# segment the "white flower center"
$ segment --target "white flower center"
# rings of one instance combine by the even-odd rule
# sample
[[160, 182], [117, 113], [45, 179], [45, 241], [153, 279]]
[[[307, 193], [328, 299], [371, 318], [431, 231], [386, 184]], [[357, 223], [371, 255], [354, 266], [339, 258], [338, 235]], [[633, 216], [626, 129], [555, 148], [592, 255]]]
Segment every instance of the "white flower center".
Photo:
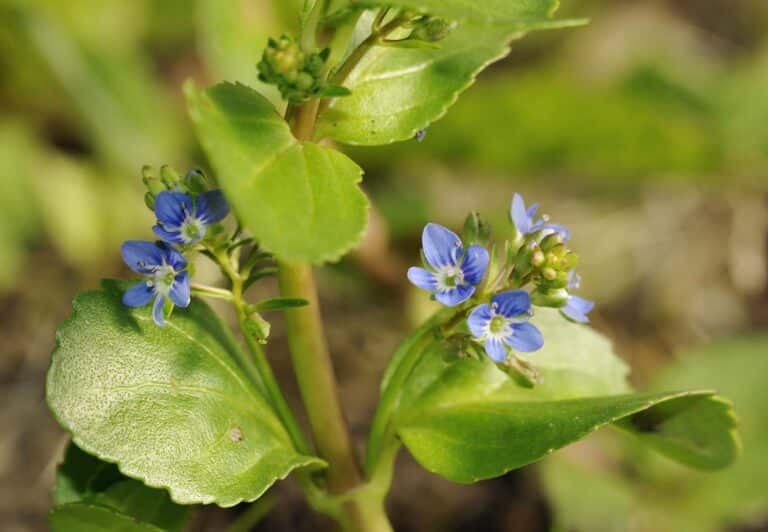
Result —
[[437, 288], [440, 291], [446, 291], [462, 285], [464, 284], [464, 274], [459, 266], [453, 266], [445, 265], [440, 268], [436, 274]]
[[206, 229], [206, 225], [199, 219], [193, 216], [188, 215], [182, 224], [180, 231], [181, 236], [185, 243], [190, 243], [200, 239], [204, 236]]
[[167, 296], [175, 280], [176, 273], [173, 267], [167, 264], [162, 265], [157, 267], [153, 273], [153, 279], [148, 284], [153, 287], [155, 292], [162, 295]]

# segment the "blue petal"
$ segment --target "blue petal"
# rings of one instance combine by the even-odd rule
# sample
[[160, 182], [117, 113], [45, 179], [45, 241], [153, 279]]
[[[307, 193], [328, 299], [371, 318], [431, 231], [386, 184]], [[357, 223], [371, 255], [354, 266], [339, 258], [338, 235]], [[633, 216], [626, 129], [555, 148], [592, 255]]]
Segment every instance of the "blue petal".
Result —
[[517, 193], [514, 193], [510, 211], [510, 215], [515, 226], [518, 232], [524, 234], [529, 232], [533, 221], [526, 210], [524, 201], [521, 195]]
[[151, 301], [154, 291], [152, 287], [148, 286], [147, 282], [141, 282], [134, 285], [125, 292], [122, 299], [123, 304], [130, 307], [140, 307], [146, 305]]
[[422, 245], [427, 262], [436, 269], [446, 265], [455, 266], [458, 258], [463, 253], [460, 237], [448, 229], [438, 224], [430, 223], [424, 227], [422, 238]]
[[531, 219], [533, 219], [537, 212], [539, 208], [539, 203], [535, 203], [528, 208], [526, 212], [528, 217]]
[[407, 273], [407, 276], [410, 282], [419, 288], [430, 291], [435, 291], [437, 288], [437, 282], [434, 274], [426, 269], [419, 267], [410, 267]]
[[492, 317], [490, 307], [488, 304], [481, 304], [473, 309], [467, 319], [468, 325], [474, 338], [480, 338], [485, 334], [486, 328]]
[[158, 295], [155, 300], [153, 305], [152, 312], [153, 319], [156, 324], [161, 327], [165, 326], [164, 313], [164, 309], [165, 297], [161, 295]]
[[165, 229], [162, 225], [157, 224], [152, 227], [153, 231], [159, 238], [168, 243], [183, 244], [185, 243], [180, 231], [169, 231]]
[[489, 337], [485, 343], [485, 349], [488, 356], [492, 359], [497, 362], [503, 362], [506, 358], [507, 353], [505, 348], [501, 340], [497, 338]]
[[587, 315], [594, 307], [594, 302], [575, 296], [571, 295], [564, 306], [560, 310], [567, 318], [580, 323], [586, 323], [590, 321]]
[[521, 352], [529, 352], [536, 351], [542, 347], [544, 342], [542, 334], [537, 327], [532, 324], [527, 322], [517, 323], [511, 325], [513, 332], [508, 336], [504, 340], [511, 348]]
[[162, 191], [157, 195], [155, 205], [155, 214], [159, 222], [166, 225], [177, 227], [181, 226], [187, 216], [193, 212], [193, 203], [191, 197], [185, 193], [174, 191]]
[[508, 318], [515, 317], [527, 313], [531, 307], [530, 296], [526, 290], [519, 289], [499, 293], [492, 297], [491, 302], [496, 305], [496, 312]]
[[173, 268], [177, 273], [187, 267], [187, 261], [181, 253], [174, 248], [165, 243], [159, 242], [156, 244], [163, 249], [165, 253], [165, 262]]
[[532, 229], [533, 232], [541, 230], [549, 230], [560, 234], [564, 242], [568, 242], [570, 238], [570, 231], [565, 225], [559, 224], [554, 224], [539, 222]]
[[580, 286], [581, 277], [577, 274], [575, 270], [570, 270], [567, 278], [568, 282], [567, 289], [574, 289]]
[[489, 260], [489, 256], [487, 250], [480, 245], [474, 244], [469, 247], [465, 255], [461, 268], [463, 272], [465, 282], [472, 285], [478, 285], [483, 277], [487, 268]]
[[121, 254], [124, 261], [133, 271], [144, 275], [148, 275], [152, 273], [152, 267], [161, 265], [165, 256], [164, 249], [153, 242], [134, 240], [128, 240], [123, 243], [121, 247]]
[[435, 298], [443, 304], [450, 307], [455, 306], [465, 301], [471, 297], [475, 290], [475, 286], [465, 285], [458, 285], [460, 286], [453, 287], [448, 290], [435, 293]]
[[185, 271], [179, 274], [175, 277], [174, 282], [171, 287], [169, 295], [174, 304], [185, 309], [190, 303], [191, 298], [190, 293], [190, 282], [189, 273]]
[[206, 224], [213, 224], [225, 218], [229, 212], [229, 206], [221, 190], [213, 190], [200, 195], [196, 199], [196, 209], [195, 211], [196, 217]]

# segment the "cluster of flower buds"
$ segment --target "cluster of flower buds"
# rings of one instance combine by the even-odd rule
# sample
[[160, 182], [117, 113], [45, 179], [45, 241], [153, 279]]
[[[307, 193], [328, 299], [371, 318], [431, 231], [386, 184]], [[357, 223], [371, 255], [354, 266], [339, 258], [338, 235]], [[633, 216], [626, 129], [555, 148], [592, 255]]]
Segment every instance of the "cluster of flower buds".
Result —
[[283, 98], [292, 104], [300, 104], [311, 98], [335, 97], [346, 95], [350, 92], [342, 87], [328, 84], [324, 78], [325, 65], [330, 54], [330, 48], [325, 48], [316, 52], [305, 52], [296, 40], [289, 36], [284, 35], [276, 39], [270, 38], [264, 51], [262, 58], [258, 64], [259, 78], [263, 82], [277, 86]]
[[467, 324], [472, 338], [481, 344], [489, 358], [519, 368], [528, 368], [522, 360], [517, 359], [513, 352], [533, 352], [543, 347], [544, 339], [538, 328], [529, 321], [533, 314], [533, 306], [557, 307], [565, 317], [573, 321], [587, 322], [593, 303], [570, 293], [579, 285], [574, 269], [579, 257], [566, 245], [571, 235], [566, 227], [551, 223], [546, 215], [536, 219], [538, 204], [527, 208], [520, 194], [515, 194], [509, 211], [514, 228], [514, 238], [504, 244], [505, 252], [498, 255], [496, 246], [490, 245], [490, 229], [474, 212], [465, 221], [463, 235], [469, 246], [465, 249], [462, 239], [447, 228], [431, 223], [425, 227], [422, 237], [423, 267], [411, 267], [407, 277], [416, 286], [430, 292], [433, 298], [448, 307], [457, 307], [458, 316], [467, 313]]

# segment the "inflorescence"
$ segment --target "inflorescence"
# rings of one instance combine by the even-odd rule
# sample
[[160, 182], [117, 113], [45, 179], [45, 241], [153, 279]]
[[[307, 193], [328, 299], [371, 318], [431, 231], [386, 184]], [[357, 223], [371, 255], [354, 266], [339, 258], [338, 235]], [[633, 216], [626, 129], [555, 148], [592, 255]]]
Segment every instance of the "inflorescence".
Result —
[[486, 246], [490, 236], [488, 228], [474, 213], [469, 216], [464, 226], [464, 240], [470, 244], [465, 250], [463, 241], [457, 234], [438, 224], [428, 223], [422, 233], [422, 267], [411, 267], [408, 271], [408, 280], [419, 288], [429, 291], [434, 299], [449, 307], [457, 307], [457, 313], [466, 315], [466, 321], [472, 340], [483, 347], [487, 355], [494, 361], [520, 367], [514, 352], [531, 352], [539, 350], [544, 344], [543, 334], [530, 320], [534, 315], [534, 306], [557, 308], [566, 319], [585, 324], [595, 303], [572, 294], [579, 285], [579, 277], [575, 270], [579, 258], [568, 246], [570, 232], [565, 226], [552, 223], [545, 214], [536, 219], [538, 203], [526, 208], [523, 198], [517, 192], [513, 198], [509, 214], [514, 236], [501, 247]]

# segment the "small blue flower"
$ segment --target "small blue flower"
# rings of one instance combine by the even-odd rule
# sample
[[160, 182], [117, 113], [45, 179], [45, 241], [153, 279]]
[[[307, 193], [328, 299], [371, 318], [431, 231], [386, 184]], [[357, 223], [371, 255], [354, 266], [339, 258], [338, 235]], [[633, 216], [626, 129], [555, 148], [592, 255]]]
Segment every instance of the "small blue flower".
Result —
[[430, 223], [425, 226], [422, 237], [423, 252], [430, 269], [410, 267], [407, 274], [410, 282], [420, 288], [434, 293], [436, 299], [447, 306], [456, 306], [471, 297], [484, 275], [488, 265], [489, 258], [487, 250], [478, 244], [472, 245], [464, 252], [462, 243], [458, 235], [438, 224]]
[[[594, 307], [594, 302], [585, 299], [574, 295], [569, 294], [566, 302], [564, 306], [560, 308], [561, 313], [567, 318], [580, 323], [585, 323], [589, 322], [588, 314]], [[573, 269], [569, 274], [569, 283], [567, 288], [570, 290], [578, 288], [580, 284], [580, 278]]]
[[532, 205], [527, 209], [521, 194], [515, 193], [512, 202], [510, 209], [510, 216], [517, 231], [524, 236], [541, 231], [549, 233], [556, 232], [561, 234], [563, 241], [567, 242], [570, 237], [570, 232], [564, 225], [548, 223], [550, 219], [545, 214], [537, 220], [534, 219], [539, 207], [538, 203]]
[[123, 297], [123, 303], [130, 307], [139, 307], [148, 304], [154, 296], [153, 313], [153, 319], [158, 326], [165, 326], [163, 310], [166, 298], [170, 298], [174, 304], [184, 308], [190, 304], [190, 281], [189, 274], [185, 269], [188, 263], [179, 252], [163, 242], [154, 242], [130, 240], [123, 243], [121, 253], [124, 261], [132, 270], [146, 277], [146, 279], [127, 290]]
[[157, 196], [155, 204], [155, 212], [158, 222], [153, 228], [156, 235], [163, 240], [169, 243], [184, 245], [194, 244], [204, 237], [208, 226], [223, 219], [229, 213], [229, 207], [220, 189], [199, 194], [194, 200], [186, 193], [175, 191], [162, 191]]
[[507, 347], [523, 352], [532, 352], [541, 348], [544, 342], [542, 335], [538, 328], [527, 321], [530, 317], [531, 305], [530, 296], [526, 290], [517, 289], [499, 293], [492, 297], [490, 304], [483, 304], [476, 307], [470, 314], [468, 318], [468, 324], [474, 338], [484, 342], [486, 352], [490, 358], [497, 362], [505, 361], [507, 354]]

